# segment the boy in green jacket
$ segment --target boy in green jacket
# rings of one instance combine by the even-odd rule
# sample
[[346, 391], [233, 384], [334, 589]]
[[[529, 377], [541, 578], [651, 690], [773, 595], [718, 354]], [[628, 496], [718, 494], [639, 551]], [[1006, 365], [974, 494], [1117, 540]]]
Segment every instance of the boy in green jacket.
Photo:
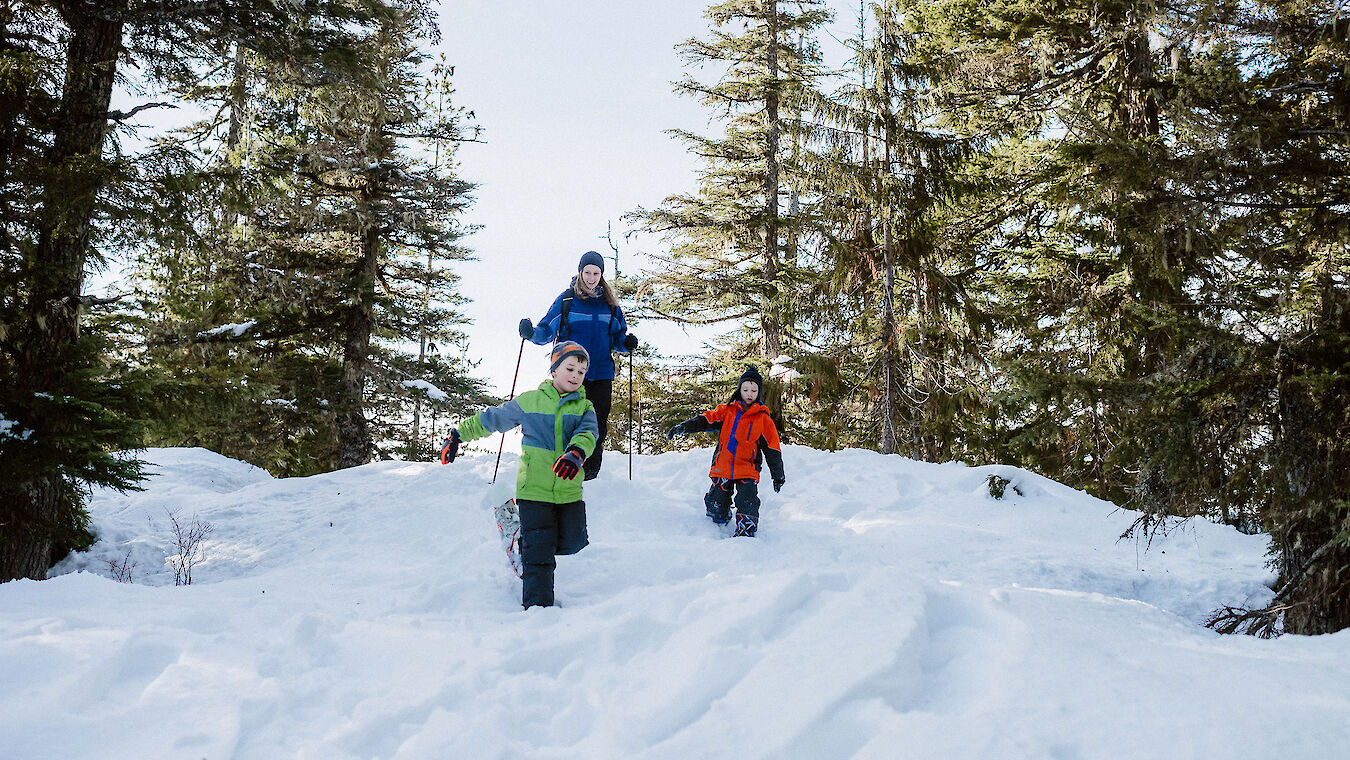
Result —
[[523, 607], [554, 605], [555, 555], [577, 554], [588, 542], [581, 478], [576, 478], [595, 446], [598, 429], [597, 415], [582, 386], [590, 359], [584, 348], [575, 342], [565, 341], [555, 345], [551, 355], [550, 380], [504, 404], [486, 410], [455, 425], [441, 450], [441, 463], [450, 463], [457, 456], [459, 444], [518, 427], [522, 427], [522, 453], [517, 478], [516, 499], [520, 520], [520, 545]]

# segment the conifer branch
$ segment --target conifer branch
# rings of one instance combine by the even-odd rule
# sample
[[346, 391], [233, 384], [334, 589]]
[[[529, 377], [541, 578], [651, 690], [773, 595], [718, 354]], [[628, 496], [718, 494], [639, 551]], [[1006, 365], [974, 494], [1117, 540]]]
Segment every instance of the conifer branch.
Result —
[[163, 108], [178, 109], [177, 105], [173, 103], [163, 102], [155, 102], [151, 103], [140, 104], [128, 111], [110, 111], [106, 115], [109, 120], [118, 121], [123, 121], [128, 119], [143, 111], [158, 108]]
[[661, 319], [679, 324], [708, 325], [723, 323], [729, 321], [747, 319], [758, 315], [758, 311], [750, 310], [724, 316], [701, 319], [688, 316], [674, 314], [650, 304], [635, 311], [640, 315], [653, 314]]

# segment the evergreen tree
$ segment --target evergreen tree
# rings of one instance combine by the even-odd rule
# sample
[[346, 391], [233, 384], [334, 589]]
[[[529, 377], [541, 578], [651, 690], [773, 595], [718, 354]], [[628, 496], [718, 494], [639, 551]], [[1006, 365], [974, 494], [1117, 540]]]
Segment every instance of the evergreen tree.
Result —
[[781, 211], [784, 196], [799, 199], [802, 125], [794, 116], [805, 105], [805, 96], [820, 75], [819, 53], [810, 35], [830, 17], [819, 0], [732, 0], [711, 6], [705, 13], [713, 25], [709, 40], [689, 40], [678, 48], [691, 65], [714, 64], [725, 71], [717, 83], [705, 84], [689, 76], [677, 83], [676, 92], [697, 97], [726, 121], [726, 133], [717, 139], [680, 131], [674, 133], [706, 160], [697, 194], [670, 196], [658, 210], [634, 212], [644, 230], [664, 234], [674, 245], [670, 259], [646, 280], [651, 313], [686, 323], [715, 324], [748, 320], [750, 325], [733, 351], [739, 360], [753, 355], [760, 363], [783, 354], [796, 318], [795, 260], [785, 260], [785, 245], [796, 246], [803, 234], [803, 213], [787, 219]]
[[294, 19], [290, 5], [257, 2], [208, 6], [187, 2], [29, 2], [6, 5], [0, 16], [5, 77], [0, 87], [13, 107], [2, 114], [7, 155], [0, 161], [5, 195], [4, 278], [6, 285], [0, 327], [0, 415], [7, 420], [0, 467], [0, 579], [43, 576], [54, 552], [89, 542], [82, 499], [90, 485], [130, 488], [138, 476], [137, 464], [108, 453], [136, 441], [136, 422], [118, 409], [135, 403], [129, 387], [105, 380], [102, 340], [82, 329], [82, 313], [91, 302], [82, 291], [87, 268], [100, 260], [99, 246], [116, 215], [150, 216], [147, 209], [113, 203], [109, 191], [130, 172], [108, 140], [115, 127], [137, 112], [116, 113], [109, 108], [121, 61], [129, 61], [156, 82], [189, 78], [195, 62], [211, 58], [224, 40], [271, 54], [302, 57], [338, 50], [348, 30], [363, 20], [361, 7], [327, 4], [329, 22], [309, 27], [300, 48], [281, 47], [282, 34]]
[[1168, 186], [1175, 151], [1168, 121], [1180, 104], [1178, 88], [1172, 85], [1170, 52], [1156, 49], [1149, 32], [1164, 25], [1162, 7], [1129, 1], [1113, 4], [913, 3], [914, 23], [925, 31], [918, 52], [939, 74], [936, 92], [949, 127], [971, 136], [989, 159], [983, 206], [1000, 211], [996, 233], [990, 240], [988, 299], [1003, 328], [1001, 353], [1010, 381], [1002, 383], [1003, 450], [1021, 463], [1106, 497], [1151, 508], [1149, 478], [1171, 479], [1174, 425], [1162, 399], [1198, 313], [1184, 284], [1198, 271], [1201, 251], [1186, 246], [1184, 232], [1195, 209]]
[[1213, 621], [1222, 629], [1258, 632], [1326, 633], [1350, 627], [1350, 486], [1344, 476], [1350, 457], [1344, 433], [1350, 412], [1350, 227], [1346, 220], [1350, 149], [1350, 91], [1346, 78], [1350, 47], [1332, 3], [1298, 5], [1258, 4], [1217, 14], [1205, 28], [1216, 42], [1191, 59], [1186, 74], [1195, 84], [1186, 192], [1209, 209], [1214, 223], [1200, 235], [1221, 240], [1225, 256], [1206, 272], [1202, 293], [1211, 310], [1224, 316], [1212, 331], [1220, 336], [1204, 354], [1220, 384], [1200, 386], [1195, 394], [1206, 411], [1238, 431], [1228, 456], [1215, 461], [1208, 474], [1225, 517], [1244, 525], [1258, 521], [1272, 535], [1272, 560], [1280, 575], [1275, 603], [1259, 611], [1229, 611]]
[[945, 461], [962, 452], [963, 433], [978, 410], [978, 383], [962, 370], [980, 355], [971, 338], [971, 303], [966, 281], [972, 276], [973, 233], [951, 209], [963, 193], [955, 172], [966, 149], [961, 138], [931, 129], [932, 110], [925, 102], [929, 73], [911, 61], [910, 47], [917, 31], [905, 27], [897, 3], [873, 5], [876, 34], [855, 44], [854, 74], [860, 79], [814, 107], [824, 119], [831, 149], [823, 152], [812, 168], [813, 188], [821, 198], [816, 215], [829, 220], [831, 232], [824, 271], [812, 300], [824, 299], [837, 307], [817, 313], [816, 331], [845, 343], [828, 351], [853, 378], [841, 387], [868, 389], [864, 440], [885, 453], [901, 453], [928, 461]]
[[[202, 258], [219, 286], [207, 300], [189, 298], [156, 327], [169, 336], [165, 365], [185, 364], [206, 373], [197, 390], [244, 413], [221, 423], [188, 416], [168, 436], [214, 435], [234, 455], [287, 474], [305, 474], [366, 462], [375, 454], [428, 457], [431, 444], [420, 440], [421, 406], [429, 397], [447, 413], [467, 411], [488, 402], [480, 381], [468, 379], [469, 365], [451, 350], [463, 344], [455, 275], [444, 265], [468, 255], [456, 242], [466, 232], [457, 222], [472, 189], [454, 173], [453, 146], [461, 139], [458, 109], [449, 106], [448, 66], [435, 68], [429, 81], [412, 42], [435, 26], [423, 7], [390, 5], [374, 31], [355, 45], [351, 71], [342, 76], [313, 75], [287, 67], [250, 66], [252, 96], [230, 112], [247, 112], [247, 137], [236, 143], [234, 127], [212, 139], [227, 148], [212, 175], [234, 186], [223, 198], [217, 216], [240, 220], [187, 255]], [[155, 263], [180, 254], [171, 245], [148, 259], [147, 282], [158, 291], [191, 290], [196, 274], [184, 281]], [[223, 333], [210, 328], [224, 323], [248, 326]]]

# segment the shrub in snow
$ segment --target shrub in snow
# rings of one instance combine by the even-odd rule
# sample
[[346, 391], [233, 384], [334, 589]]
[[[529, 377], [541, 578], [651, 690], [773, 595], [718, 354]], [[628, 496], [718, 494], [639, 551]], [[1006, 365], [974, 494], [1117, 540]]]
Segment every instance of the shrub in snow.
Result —
[[[996, 499], [1000, 500], [1004, 498], [1007, 488], [1012, 482], [1011, 480], [992, 473], [987, 480], [987, 485], [990, 496]], [[1012, 485], [1012, 491], [1019, 496], [1024, 496], [1023, 492], [1015, 485]]]
[[105, 560], [109, 570], [109, 574], [115, 581], [123, 583], [133, 583], [133, 577], [132, 572], [138, 563], [131, 560], [131, 556], [132, 550], [129, 548], [122, 559]]
[[202, 522], [195, 515], [189, 523], [180, 522], [177, 512], [167, 512], [172, 528], [175, 547], [178, 551], [177, 555], [168, 558], [174, 570], [175, 586], [191, 585], [193, 568], [204, 558], [204, 541], [214, 531], [214, 526], [208, 522]]

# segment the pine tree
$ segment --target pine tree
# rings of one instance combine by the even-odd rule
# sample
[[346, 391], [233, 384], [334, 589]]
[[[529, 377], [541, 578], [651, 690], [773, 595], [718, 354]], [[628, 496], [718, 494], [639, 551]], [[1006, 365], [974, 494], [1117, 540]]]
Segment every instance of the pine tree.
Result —
[[[467, 377], [472, 366], [454, 350], [464, 344], [455, 275], [445, 265], [469, 255], [456, 241], [467, 231], [458, 221], [473, 188], [455, 175], [454, 146], [460, 139], [460, 109], [450, 106], [449, 66], [437, 66], [428, 74], [412, 44], [421, 33], [435, 33], [431, 17], [418, 5], [389, 6], [375, 30], [356, 45], [349, 70], [332, 75], [251, 61], [249, 98], [228, 109], [247, 116], [242, 130], [233, 119], [198, 150], [224, 145], [207, 176], [227, 187], [212, 218], [235, 220], [225, 225], [212, 224], [185, 249], [172, 244], [148, 252], [144, 278], [164, 319], [156, 322], [163, 366], [186, 367], [200, 379], [193, 391], [231, 414], [215, 421], [186, 415], [160, 440], [215, 439], [223, 451], [284, 474], [306, 474], [362, 463], [374, 455], [429, 457], [432, 444], [422, 440], [422, 405], [432, 403], [444, 414], [462, 413], [487, 403], [481, 382]], [[182, 256], [202, 262], [195, 270], [176, 274], [159, 263]], [[208, 274], [219, 285], [194, 298], [197, 278]], [[248, 326], [231, 332], [212, 329], [223, 323]], [[238, 92], [232, 81], [220, 94]]]
[[725, 135], [713, 139], [682, 131], [673, 132], [707, 161], [697, 194], [668, 197], [660, 209], [633, 213], [644, 230], [665, 235], [675, 245], [663, 268], [646, 279], [652, 313], [684, 323], [717, 324], [749, 320], [741, 339], [753, 338], [752, 344], [740, 343], [733, 352], [762, 362], [783, 354], [796, 317], [793, 260], [785, 261], [784, 250], [805, 235], [801, 215], [787, 219], [782, 213], [783, 195], [794, 199], [793, 188], [800, 188], [801, 123], [792, 117], [805, 105], [805, 95], [819, 76], [819, 54], [810, 35], [830, 17], [819, 0], [732, 0], [711, 6], [705, 13], [713, 25], [709, 40], [689, 40], [678, 48], [691, 65], [713, 64], [726, 70], [719, 81], [707, 85], [689, 76], [677, 83], [676, 92], [698, 98], [727, 122]]
[[[303, 171], [319, 194], [321, 213], [329, 214], [346, 240], [338, 242], [339, 260], [350, 263], [325, 273], [336, 287], [343, 376], [337, 401], [340, 467], [368, 462], [381, 440], [396, 437], [365, 407], [377, 381], [388, 396], [397, 393], [410, 376], [403, 373], [400, 343], [428, 335], [448, 345], [465, 340], [454, 328], [463, 319], [451, 309], [455, 276], [435, 264], [467, 258], [467, 252], [456, 243], [464, 232], [456, 220], [468, 204], [472, 187], [444, 167], [430, 166], [407, 152], [409, 141], [441, 141], [444, 150], [461, 138], [456, 111], [430, 113], [419, 96], [426, 81], [417, 68], [424, 58], [414, 48], [417, 30], [430, 22], [421, 7], [401, 6], [359, 50], [374, 85], [358, 89], [341, 84], [320, 89], [314, 140], [302, 149]], [[480, 384], [466, 383], [482, 401]], [[446, 305], [432, 309], [431, 300]]]
[[337, 54], [349, 32], [363, 22], [365, 9], [345, 4], [314, 3], [320, 21], [305, 27], [301, 45], [295, 45], [293, 6], [266, 1], [212, 6], [180, 1], [141, 4], [115, 0], [111, 2], [29, 2], [6, 5], [0, 17], [6, 79], [1, 86], [15, 108], [4, 112], [0, 131], [7, 139], [1, 184], [5, 191], [4, 280], [6, 284], [0, 333], [0, 415], [6, 419], [0, 482], [0, 579], [44, 576], [52, 554], [90, 541], [82, 500], [91, 485], [131, 488], [139, 475], [136, 461], [114, 457], [110, 450], [132, 447], [138, 438], [138, 423], [126, 410], [141, 407], [132, 387], [107, 376], [104, 340], [83, 328], [84, 311], [94, 302], [82, 292], [87, 268], [97, 263], [120, 218], [155, 225], [154, 212], [139, 194], [114, 198], [111, 190], [135, 174], [110, 137], [143, 106], [118, 114], [109, 107], [122, 62], [128, 61], [154, 83], [186, 82], [234, 41], [251, 50], [298, 59]]
[[1228, 350], [1208, 352], [1221, 371], [1207, 373], [1224, 380], [1218, 388], [1202, 387], [1197, 395], [1238, 429], [1237, 461], [1218, 461], [1210, 470], [1226, 516], [1259, 524], [1271, 534], [1273, 564], [1280, 574], [1275, 602], [1264, 610], [1223, 613], [1213, 621], [1221, 628], [1269, 632], [1325, 633], [1350, 627], [1350, 489], [1344, 476], [1350, 457], [1344, 433], [1350, 414], [1350, 230], [1345, 217], [1350, 155], [1350, 46], [1331, 3], [1304, 5], [1260, 5], [1250, 14], [1235, 10], [1216, 15], [1208, 31], [1218, 42], [1193, 58], [1186, 73], [1193, 84], [1191, 131], [1195, 148], [1188, 156], [1186, 192], [1209, 209], [1214, 222], [1202, 235], [1222, 241], [1225, 257], [1204, 281], [1203, 298], [1225, 317], [1216, 327]]
[[1198, 313], [1184, 284], [1198, 271], [1200, 252], [1186, 246], [1184, 234], [1194, 205], [1173, 193], [1167, 181], [1175, 163], [1168, 119], [1179, 105], [1177, 88], [1171, 85], [1171, 56], [1155, 48], [1148, 30], [1164, 26], [1164, 9], [1149, 3], [1044, 5], [1034, 2], [999, 4], [914, 2], [915, 23], [926, 32], [917, 52], [938, 72], [935, 95], [951, 128], [971, 136], [987, 158], [982, 206], [998, 213], [996, 233], [988, 244], [988, 300], [1003, 329], [1001, 357], [1008, 373], [1001, 385], [1002, 449], [1015, 460], [1108, 498], [1151, 507], [1150, 478], [1170, 481], [1176, 429], [1162, 398]]
[[960, 137], [931, 129], [932, 109], [925, 104], [929, 73], [911, 62], [909, 48], [917, 33], [905, 26], [896, 3], [873, 5], [876, 34], [855, 44], [854, 72], [858, 79], [831, 98], [814, 104], [832, 148], [821, 153], [811, 170], [813, 189], [821, 198], [816, 215], [829, 221], [832, 230], [823, 272], [812, 300], [825, 299], [837, 308], [818, 311], [815, 329], [845, 342], [830, 349], [853, 379], [842, 387], [869, 389], [867, 420], [861, 429], [877, 431], [864, 439], [885, 453], [900, 453], [930, 461], [944, 461], [962, 452], [962, 431], [977, 412], [978, 384], [961, 369], [980, 353], [972, 343], [966, 280], [971, 278], [969, 227], [950, 211], [962, 192], [955, 172], [966, 149]]
[[6, 99], [14, 108], [5, 110], [0, 132], [7, 136], [1, 184], [5, 192], [4, 315], [0, 327], [0, 415], [6, 419], [0, 462], [0, 578], [43, 577], [54, 553], [90, 542], [82, 498], [91, 484], [129, 489], [139, 474], [135, 461], [115, 458], [108, 450], [131, 446], [137, 437], [135, 421], [118, 412], [130, 390], [104, 378], [101, 336], [82, 330], [82, 315], [91, 302], [82, 291], [87, 267], [97, 264], [112, 208], [105, 191], [128, 175], [127, 163], [109, 145], [109, 134], [126, 115], [109, 108], [121, 57], [152, 65], [200, 52], [202, 36], [224, 32], [228, 36], [262, 38], [271, 16], [225, 30], [220, 14], [173, 3], [150, 9], [122, 2], [78, 3], [8, 3], [0, 16]]

